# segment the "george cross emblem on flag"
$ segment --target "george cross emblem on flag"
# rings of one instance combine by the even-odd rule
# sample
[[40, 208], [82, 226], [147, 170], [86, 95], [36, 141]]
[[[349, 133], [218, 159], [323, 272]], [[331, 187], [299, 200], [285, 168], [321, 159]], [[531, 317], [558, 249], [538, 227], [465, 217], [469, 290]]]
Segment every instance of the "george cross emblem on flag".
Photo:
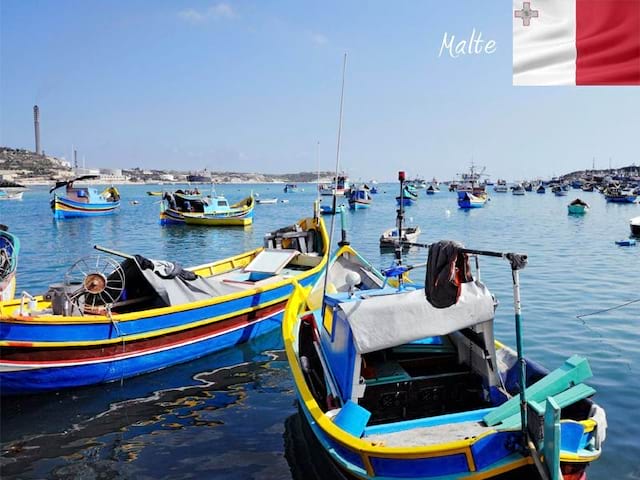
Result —
[[523, 22], [523, 26], [529, 26], [531, 18], [539, 18], [539, 10], [532, 10], [530, 6], [530, 2], [523, 2], [523, 8], [520, 10], [515, 10], [514, 13], [515, 18], [521, 18]]

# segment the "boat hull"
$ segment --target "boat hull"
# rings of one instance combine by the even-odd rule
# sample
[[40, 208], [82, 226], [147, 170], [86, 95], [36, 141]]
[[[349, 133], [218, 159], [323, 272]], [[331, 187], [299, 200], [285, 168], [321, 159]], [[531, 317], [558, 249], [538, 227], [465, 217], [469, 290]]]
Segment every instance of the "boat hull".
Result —
[[370, 202], [357, 202], [359, 201], [354, 202], [350, 201], [349, 204], [350, 209], [354, 210], [365, 209], [370, 208]]
[[295, 265], [288, 274], [252, 282], [243, 278], [244, 268], [262, 252], [261, 248], [211, 263], [189, 269], [205, 278], [221, 275], [219, 282], [237, 286], [220, 294], [174, 305], [127, 310], [115, 304], [113, 312], [79, 315], [54, 314], [53, 301], [41, 296], [34, 299], [35, 305], [29, 304], [25, 314], [20, 299], [0, 303], [0, 391], [2, 395], [34, 393], [114, 381], [178, 364], [245, 342], [279, 327], [287, 300], [292, 295], [294, 282], [309, 287], [317, 282], [327, 260], [326, 248], [328, 241], [323, 222], [316, 219], [305, 219], [298, 224], [305, 231], [314, 230], [321, 249], [316, 255], [297, 256]]
[[[33, 393], [113, 381], [145, 373], [188, 361], [247, 341], [279, 327], [286, 302], [292, 291], [291, 280], [277, 286], [255, 290], [248, 294], [228, 299], [222, 298], [205, 305], [188, 308], [168, 307], [153, 315], [144, 310], [126, 321], [101, 321], [93, 323], [88, 319], [83, 323], [58, 321], [36, 322], [27, 320], [10, 324], [3, 322], [0, 346], [0, 382], [2, 395]], [[297, 280], [303, 285], [313, 285], [321, 273], [317, 270], [311, 273], [302, 275]], [[34, 345], [50, 345], [35, 348]]]
[[633, 224], [633, 223], [630, 225], [631, 235], [635, 237], [639, 237], [640, 239], [640, 221], [638, 221], [638, 224]]
[[587, 213], [589, 209], [588, 206], [584, 205], [568, 205], [568, 213], [571, 214], [583, 214]]
[[[394, 478], [401, 479], [417, 479], [452, 480], [456, 478], [476, 478], [481, 479], [498, 478], [507, 473], [518, 474], [517, 478], [539, 478], [519, 475], [533, 472], [533, 461], [531, 457], [520, 452], [521, 432], [517, 430], [501, 431], [495, 430], [460, 441], [423, 446], [395, 448], [388, 448], [348, 434], [342, 430], [333, 428], [335, 424], [322, 413], [306, 384], [305, 378], [291, 343], [291, 337], [285, 334], [285, 348], [294, 379], [295, 387], [302, 420], [311, 431], [333, 463], [353, 478], [370, 480]], [[561, 468], [575, 476], [565, 478], [581, 478], [590, 462], [597, 459], [601, 455], [599, 451], [589, 458], [580, 458], [570, 453], [561, 456]], [[458, 415], [457, 420], [462, 422], [481, 417], [492, 409], [486, 409], [470, 412], [463, 412], [446, 416]], [[289, 322], [285, 315], [283, 332]], [[407, 421], [408, 427], [413, 421]]]
[[279, 327], [284, 303], [280, 302], [274, 308], [257, 310], [252, 319], [241, 320], [241, 316], [233, 317], [222, 322], [207, 333], [183, 335], [184, 340], [170, 344], [143, 345], [157, 343], [152, 340], [137, 346], [124, 342], [114, 347], [123, 351], [119, 354], [110, 354], [109, 349], [99, 348], [102, 357], [89, 350], [74, 352], [75, 358], [71, 357], [66, 360], [54, 360], [64, 354], [63, 350], [53, 350], [46, 355], [52, 360], [43, 357], [40, 361], [16, 362], [7, 363], [4, 358], [0, 366], [1, 389], [2, 395], [27, 394], [109, 382], [150, 372], [188, 361], [240, 344], [267, 333]]
[[458, 204], [459, 208], [464, 209], [480, 208], [484, 207], [487, 198], [476, 196], [467, 192], [458, 192]]
[[623, 196], [606, 196], [606, 201], [610, 203], [635, 203], [637, 196], [633, 195], [625, 195]]
[[400, 197], [396, 197], [396, 201], [398, 205], [400, 205], [402, 201], [402, 205], [405, 206], [411, 206], [415, 204], [416, 202], [416, 200], [410, 198], [404, 197], [401, 201]]
[[58, 219], [82, 217], [91, 217], [109, 215], [116, 213], [120, 206], [120, 202], [96, 203], [83, 203], [74, 201], [63, 197], [55, 196], [51, 202], [51, 207], [53, 211], [54, 218]]
[[241, 212], [227, 212], [220, 214], [204, 214], [186, 213], [171, 209], [165, 209], [160, 216], [160, 223], [163, 225], [178, 225], [182, 224], [204, 226], [244, 226], [251, 225], [253, 220], [253, 210]]
[[22, 200], [24, 192], [7, 192], [3, 190], [0, 190], [0, 200]]

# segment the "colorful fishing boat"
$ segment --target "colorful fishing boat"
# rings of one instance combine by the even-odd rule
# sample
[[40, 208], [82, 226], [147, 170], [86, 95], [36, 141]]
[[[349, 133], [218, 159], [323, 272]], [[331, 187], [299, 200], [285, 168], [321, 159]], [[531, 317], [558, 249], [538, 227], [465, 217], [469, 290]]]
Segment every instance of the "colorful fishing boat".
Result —
[[477, 196], [469, 192], [463, 191], [458, 191], [458, 204], [459, 208], [463, 209], [480, 208], [484, 207], [487, 200], [486, 197]]
[[334, 208], [334, 204], [330, 205], [322, 205], [321, 203], [320, 208], [320, 213], [323, 215], [334, 215], [338, 213], [341, 213], [342, 211], [345, 207], [343, 204], [337, 205], [336, 204]]
[[292, 280], [309, 287], [316, 282], [327, 260], [328, 238], [323, 222], [317, 214], [266, 235], [263, 247], [222, 260], [185, 269], [176, 264], [127, 255], [101, 248], [97, 249], [125, 258], [120, 264], [110, 254], [79, 260], [65, 274], [63, 283], [52, 285], [46, 296], [34, 296], [24, 294], [23, 298], [0, 303], [0, 392], [4, 395], [47, 391], [114, 381], [188, 361], [251, 339], [279, 327], [286, 302], [293, 290]]
[[584, 214], [588, 212], [590, 208], [589, 204], [585, 202], [579, 198], [577, 198], [571, 202], [568, 206], [568, 214]]
[[[409, 479], [502, 478], [511, 471], [515, 478], [534, 478], [525, 475], [545, 471], [548, 478], [582, 479], [587, 465], [599, 458], [606, 431], [605, 411], [591, 400], [596, 390], [583, 383], [592, 375], [587, 359], [573, 356], [552, 373], [523, 356], [518, 272], [526, 263], [526, 256], [508, 253], [472, 251], [444, 241], [430, 248], [427, 289], [401, 282], [409, 267], [398, 265], [382, 275], [350, 247], [342, 247], [330, 263], [326, 290], [317, 285], [306, 298], [305, 290], [296, 287], [285, 312], [282, 328], [286, 354], [294, 380], [301, 420], [311, 436], [307, 442], [321, 446], [338, 470], [353, 479]], [[469, 257], [484, 255], [508, 259], [512, 270], [518, 351], [513, 350], [493, 338], [493, 324], [496, 301], [485, 285], [470, 275]], [[452, 284], [449, 274], [457, 264], [462, 272]], [[389, 278], [397, 279], [395, 287], [389, 286]]]
[[0, 301], [10, 300], [14, 298], [16, 285], [16, 273], [20, 248], [20, 243], [18, 237], [8, 232], [8, 228], [4, 225], [0, 225]]
[[404, 185], [399, 196], [396, 197], [396, 201], [398, 205], [409, 206], [413, 205], [417, 202], [419, 197], [417, 192], [414, 188], [409, 185]]
[[372, 200], [369, 188], [365, 186], [356, 187], [354, 186], [350, 191], [348, 201], [350, 209], [355, 210], [368, 208], [371, 206]]
[[624, 190], [620, 188], [616, 187], [610, 187], [605, 190], [604, 194], [606, 201], [612, 203], [635, 203], [637, 196], [633, 191], [629, 190]]
[[[55, 219], [82, 217], [90, 217], [108, 215], [115, 213], [120, 208], [120, 194], [117, 188], [113, 186], [107, 187], [101, 192], [92, 187], [75, 187], [73, 183], [77, 182], [99, 178], [99, 175], [85, 175], [69, 180], [56, 182], [55, 186], [50, 189], [49, 193], [53, 193], [53, 197], [50, 202], [51, 208]], [[64, 192], [59, 194], [56, 191], [64, 187]]]
[[173, 193], [165, 192], [161, 205], [160, 220], [161, 225], [175, 225], [222, 226], [245, 226], [252, 224], [255, 202], [253, 194], [231, 205], [223, 195], [206, 196], [196, 191], [188, 192], [178, 190]]
[[146, 191], [147, 195], [152, 196], [161, 196], [163, 195], [163, 191]]

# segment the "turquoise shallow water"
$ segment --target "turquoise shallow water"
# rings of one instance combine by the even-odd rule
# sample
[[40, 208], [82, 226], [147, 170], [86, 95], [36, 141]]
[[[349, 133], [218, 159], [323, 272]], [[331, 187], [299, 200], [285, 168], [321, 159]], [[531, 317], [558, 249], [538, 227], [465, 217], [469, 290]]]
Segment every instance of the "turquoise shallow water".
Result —
[[[285, 419], [295, 412], [293, 387], [281, 350], [278, 331], [258, 341], [193, 362], [119, 383], [33, 397], [3, 398], [1, 412], [2, 478], [240, 478], [271, 479], [291, 477], [285, 460], [283, 436]], [[493, 193], [486, 208], [465, 212], [457, 209], [454, 194], [444, 192], [428, 198], [423, 191], [418, 205], [406, 208], [406, 219], [422, 228], [421, 242], [455, 238], [474, 248], [527, 252], [530, 263], [521, 276], [526, 355], [553, 369], [573, 353], [587, 356], [595, 376], [590, 382], [598, 391], [597, 400], [607, 411], [609, 427], [604, 456], [589, 469], [589, 478], [640, 479], [640, 447], [635, 437], [640, 423], [640, 303], [581, 318], [576, 316], [610, 308], [639, 298], [640, 246], [623, 248], [613, 242], [629, 235], [628, 219], [640, 215], [640, 205], [608, 205], [599, 194], [574, 191], [567, 197], [531, 194], [522, 197]], [[28, 191], [21, 202], [0, 202], [0, 223], [8, 224], [22, 241], [17, 290], [42, 294], [50, 283], [61, 282], [66, 269], [78, 258], [91, 253], [94, 244], [191, 265], [219, 259], [261, 245], [264, 233], [311, 214], [315, 185], [304, 185], [305, 192], [285, 195], [279, 185], [224, 185], [217, 188], [231, 200], [240, 199], [252, 189], [264, 198], [276, 196], [290, 202], [256, 206], [254, 226], [228, 229], [165, 227], [158, 225], [158, 199], [144, 193], [159, 186], [122, 186], [123, 206], [119, 214], [103, 218], [54, 221], [48, 206], [48, 191], [43, 187]], [[393, 255], [378, 252], [379, 233], [394, 225], [396, 185], [382, 185], [371, 209], [347, 213], [351, 243], [377, 267], [390, 265]], [[481, 276], [500, 301], [496, 325], [497, 337], [514, 345], [510, 274], [506, 262], [484, 259]], [[578, 195], [592, 205], [591, 211], [583, 217], [567, 216], [566, 204]], [[408, 253], [407, 263], [425, 262], [426, 252], [419, 250]]]

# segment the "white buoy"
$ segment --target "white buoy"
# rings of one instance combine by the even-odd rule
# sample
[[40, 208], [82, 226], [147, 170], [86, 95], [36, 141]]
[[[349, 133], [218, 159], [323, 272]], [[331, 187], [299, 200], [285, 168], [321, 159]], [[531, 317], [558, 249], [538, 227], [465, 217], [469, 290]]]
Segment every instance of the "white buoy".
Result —
[[445, 215], [446, 217], [450, 217], [451, 213], [452, 212], [448, 209], [445, 210]]

